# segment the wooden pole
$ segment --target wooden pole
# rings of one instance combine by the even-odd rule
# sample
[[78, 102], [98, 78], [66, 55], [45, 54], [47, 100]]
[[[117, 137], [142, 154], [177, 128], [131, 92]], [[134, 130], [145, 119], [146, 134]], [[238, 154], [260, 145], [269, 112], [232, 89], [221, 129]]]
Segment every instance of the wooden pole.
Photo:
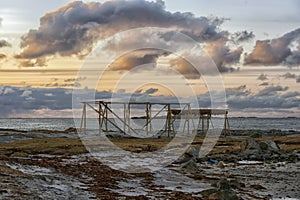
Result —
[[150, 133], [151, 135], [153, 130], [152, 129], [152, 122], [151, 124], [152, 120], [152, 110], [151, 112], [152, 108], [152, 106], [153, 105], [149, 104], [149, 114], [150, 122], [149, 120], [150, 129]]
[[105, 103], [105, 111], [104, 109], [105, 115], [105, 129], [107, 133], [108, 131], [108, 114], [107, 103]]
[[130, 103], [128, 103], [128, 133], [132, 132], [131, 131], [131, 125], [130, 120], [131, 122], [131, 116], [129, 115], [131, 115], [130, 111], [131, 113], [130, 108]]
[[127, 112], [126, 107], [126, 103], [123, 104], [124, 108], [124, 114], [123, 112], [124, 119], [123, 132], [126, 133], [126, 122], [127, 124], [126, 119], [126, 114], [127, 116], [126, 112], [127, 114], [126, 110]]
[[87, 126], [86, 121], [86, 113], [87, 115], [86, 110], [86, 104], [84, 104], [84, 132], [86, 135], [86, 130]]
[[167, 119], [167, 124], [168, 138], [170, 136], [171, 126], [171, 109], [170, 104], [168, 104], [168, 108]]
[[226, 138], [227, 129], [226, 125], [227, 127], [227, 114], [225, 113], [224, 127], [224, 135]]
[[212, 115], [207, 114], [207, 124], [206, 131], [208, 131], [209, 127], [209, 123], [211, 116]]
[[148, 136], [149, 133], [149, 103], [147, 103], [146, 106], [146, 132]]
[[206, 133], [204, 131], [205, 128], [204, 125], [204, 114], [201, 114], [202, 124], [202, 134]]
[[189, 103], [188, 108], [188, 119], [187, 124], [188, 122], [187, 133], [189, 136], [190, 132], [190, 120], [191, 108]]
[[98, 110], [99, 108], [98, 112], [99, 110], [98, 115], [98, 124], [99, 122], [98, 126], [99, 132], [100, 135], [102, 131], [101, 124], [101, 104], [102, 103], [98, 102]]

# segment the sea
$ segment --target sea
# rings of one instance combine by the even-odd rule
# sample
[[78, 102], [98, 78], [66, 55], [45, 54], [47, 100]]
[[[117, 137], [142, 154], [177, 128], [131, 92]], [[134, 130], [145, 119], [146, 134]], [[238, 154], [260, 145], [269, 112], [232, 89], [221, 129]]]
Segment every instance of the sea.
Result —
[[[233, 130], [279, 130], [286, 131], [291, 130], [296, 131], [300, 131], [300, 118], [243, 118], [235, 117], [233, 118], [229, 118], [230, 129]], [[11, 119], [0, 119], [0, 129], [11, 129], [28, 131], [33, 130], [65, 130], [69, 128], [75, 127], [74, 119], [70, 118], [39, 118], [35, 119], [31, 118], [26, 119], [24, 118], [19, 119], [15, 119], [9, 118]], [[217, 120], [221, 121], [222, 119]]]

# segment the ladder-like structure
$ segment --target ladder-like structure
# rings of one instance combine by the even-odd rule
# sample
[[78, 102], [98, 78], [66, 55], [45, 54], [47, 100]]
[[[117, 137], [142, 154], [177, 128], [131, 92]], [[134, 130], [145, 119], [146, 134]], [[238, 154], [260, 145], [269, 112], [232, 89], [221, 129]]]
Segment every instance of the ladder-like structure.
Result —
[[[190, 103], [169, 103], [147, 102], [113, 102], [98, 100], [92, 101], [83, 102], [83, 109], [81, 121], [81, 129], [84, 133], [87, 128], [87, 109], [90, 109], [97, 114], [98, 128], [99, 133], [106, 132], [106, 133], [111, 132], [111, 127], [115, 128], [119, 132], [128, 135], [134, 134], [138, 136], [140, 131], [144, 131], [148, 135], [159, 134], [166, 134], [166, 137], [175, 136], [176, 131], [189, 134], [191, 130], [201, 130], [200, 127], [202, 124], [202, 133], [206, 133], [209, 128], [209, 124], [213, 125], [211, 119], [212, 115], [224, 115], [224, 126], [223, 128], [225, 136], [230, 130], [228, 116], [228, 110], [222, 109], [192, 109]], [[132, 126], [130, 122], [134, 119], [143, 119], [144, 123], [141, 127], [141, 129], [137, 129]], [[153, 126], [154, 120], [165, 121], [164, 129], [154, 130]], [[144, 110], [143, 117], [138, 117], [132, 116], [132, 110], [134, 109]], [[176, 130], [176, 126], [175, 122], [180, 119], [180, 120], [184, 120], [183, 130]], [[122, 113], [122, 116], [114, 110], [116, 109]], [[198, 123], [196, 126], [195, 119], [198, 118]], [[206, 120], [206, 127], [205, 124], [205, 118]]]

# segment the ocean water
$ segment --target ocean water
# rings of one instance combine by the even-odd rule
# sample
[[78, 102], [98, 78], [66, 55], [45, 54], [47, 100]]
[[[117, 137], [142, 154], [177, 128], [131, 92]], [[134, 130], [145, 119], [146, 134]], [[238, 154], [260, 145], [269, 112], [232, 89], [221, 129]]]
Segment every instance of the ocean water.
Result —
[[[289, 130], [300, 131], [300, 118], [229, 118], [229, 122], [231, 130], [269, 130], [273, 129], [280, 130]], [[28, 130], [26, 131], [33, 130], [41, 130], [39, 129], [48, 130], [65, 130], [71, 127], [75, 127], [74, 120], [70, 118], [64, 119], [44, 119], [38, 118], [40, 119], [35, 119], [29, 118], [31, 119], [0, 119], [0, 129], [7, 129]], [[223, 125], [223, 119], [216, 118], [214, 123]]]

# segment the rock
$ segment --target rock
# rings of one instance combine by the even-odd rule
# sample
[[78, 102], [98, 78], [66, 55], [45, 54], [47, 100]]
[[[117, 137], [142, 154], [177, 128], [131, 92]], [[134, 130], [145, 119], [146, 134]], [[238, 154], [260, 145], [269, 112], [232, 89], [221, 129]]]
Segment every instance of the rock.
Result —
[[221, 168], [225, 168], [225, 164], [221, 161], [220, 160], [217, 164], [217, 167]]
[[210, 195], [209, 195], [208, 199], [211, 200], [238, 200], [238, 197], [236, 193], [232, 190], [221, 190], [223, 191], [219, 191]]
[[186, 152], [177, 159], [174, 163], [178, 164], [185, 163], [191, 160], [191, 159], [195, 159], [195, 161], [198, 157], [199, 152], [199, 148], [198, 148], [194, 146], [190, 146]]
[[278, 152], [279, 150], [278, 146], [277, 145], [274, 141], [270, 140], [265, 140], [267, 141], [261, 141], [259, 144], [260, 148], [264, 151]]
[[213, 188], [212, 189], [208, 189], [201, 192], [201, 194], [202, 196], [207, 198], [209, 196], [214, 193], [217, 193], [219, 191], [217, 189]]
[[240, 145], [240, 149], [243, 151], [252, 150], [256, 150], [260, 151], [261, 150], [259, 144], [252, 138], [247, 138], [247, 139], [243, 141]]
[[199, 154], [199, 148], [195, 146], [190, 146], [186, 152], [184, 153], [190, 156], [191, 157], [197, 158]]
[[173, 162], [176, 164], [180, 164], [185, 163], [192, 159], [192, 157], [186, 154], [181, 155], [176, 161]]
[[261, 153], [261, 149], [259, 145], [254, 139], [249, 137], [240, 144], [240, 148], [242, 152], [242, 154], [240, 156], [243, 158], [248, 158], [252, 155], [255, 155], [250, 159], [256, 159], [257, 156]]
[[266, 188], [258, 184], [253, 184], [255, 185], [250, 185], [251, 188], [258, 190], [266, 189]]
[[190, 159], [190, 160], [182, 164], [181, 163], [180, 169], [183, 170], [194, 171], [198, 171], [199, 169], [199, 167], [196, 163], [194, 159]]
[[239, 160], [238, 159], [236, 155], [229, 155], [227, 158], [228, 163], [229, 162], [235, 163]]
[[230, 180], [229, 183], [231, 188], [235, 189], [244, 188], [245, 186], [246, 185], [239, 180], [235, 179], [232, 180]]
[[258, 132], [251, 134], [250, 137], [253, 138], [261, 138], [262, 137], [262, 133], [259, 133]]
[[8, 190], [4, 189], [0, 189], [0, 194], [8, 193]]
[[296, 153], [292, 153], [288, 154], [288, 161], [294, 163], [296, 163], [299, 159], [298, 154]]
[[221, 179], [218, 183], [217, 181], [217, 185], [218, 189], [223, 190], [230, 189], [230, 185], [227, 179]]

